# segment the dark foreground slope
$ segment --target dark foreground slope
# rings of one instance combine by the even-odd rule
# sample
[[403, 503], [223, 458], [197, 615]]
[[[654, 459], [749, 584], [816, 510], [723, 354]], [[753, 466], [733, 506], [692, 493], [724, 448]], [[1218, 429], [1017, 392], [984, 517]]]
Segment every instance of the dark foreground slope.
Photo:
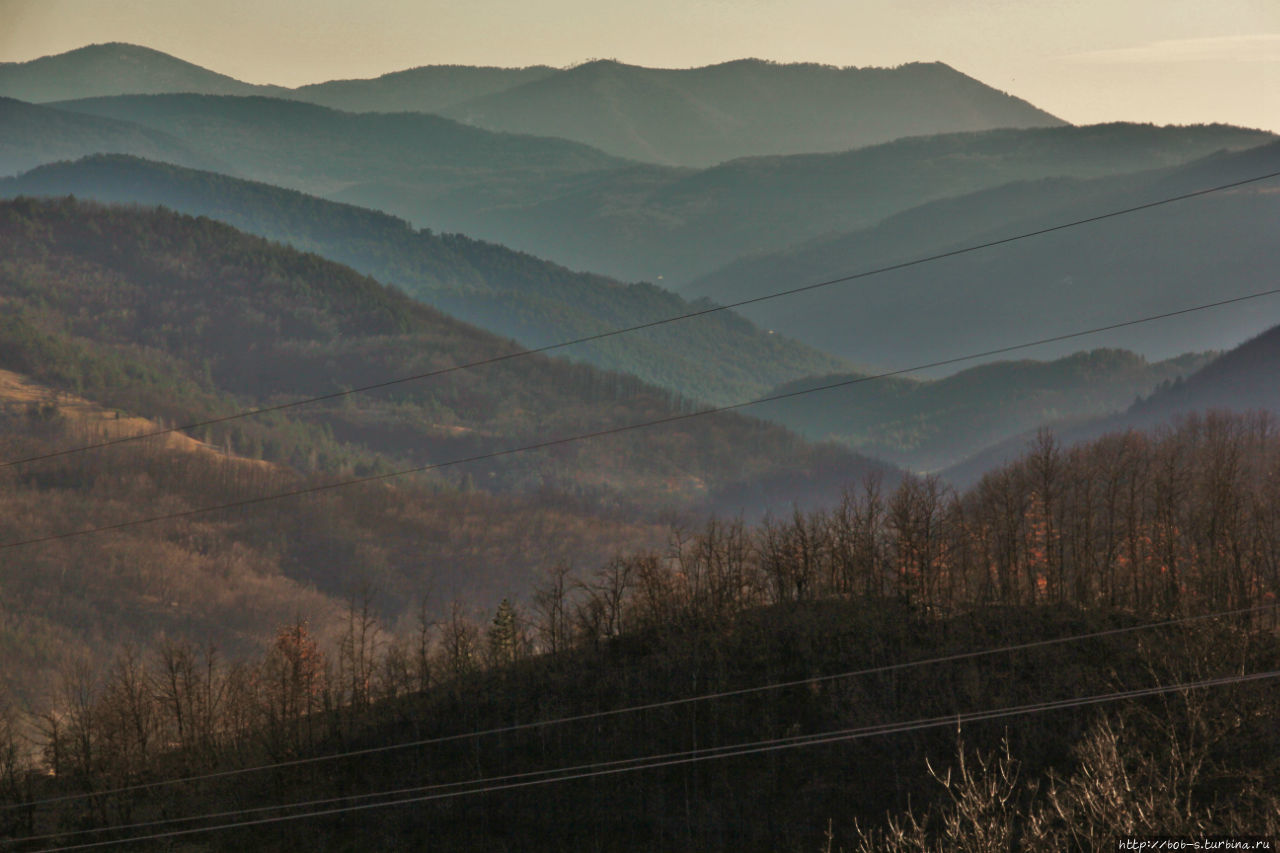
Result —
[[[45, 798], [194, 773], [272, 765], [270, 769], [99, 798], [94, 814], [60, 800], [35, 809], [25, 833], [58, 832], [217, 812], [221, 828], [174, 841], [197, 849], [402, 850], [430, 844], [457, 849], [738, 850], [895, 850], [1096, 850], [1112, 845], [1117, 835], [1273, 834], [1280, 829], [1276, 594], [1277, 516], [1268, 509], [1280, 445], [1277, 424], [1218, 418], [1169, 431], [1117, 436], [1068, 452], [1048, 442], [965, 493], [952, 496], [927, 479], [852, 494], [838, 507], [756, 527], [718, 523], [681, 531], [663, 551], [622, 554], [592, 573], [553, 575], [522, 618], [509, 606], [481, 625], [454, 614], [426, 636], [427, 654], [391, 647], [384, 656], [358, 639], [325, 664], [302, 631], [285, 634], [271, 652], [240, 667], [213, 668], [212, 686], [237, 685], [216, 719], [234, 721], [188, 743], [171, 737], [175, 716], [159, 698], [140, 697], [136, 707], [154, 707], [154, 732], [180, 747], [130, 765], [138, 737], [109, 713], [79, 715], [106, 749], [92, 765], [75, 737], [45, 737], [64, 769], [9, 798]], [[122, 677], [114, 672], [82, 693], [88, 712], [111, 709]], [[245, 819], [301, 814], [299, 819], [226, 827]], [[312, 804], [285, 814], [269, 808], [283, 802]]]
[[[577, 273], [533, 257], [459, 235], [441, 235], [415, 230], [398, 218], [258, 183], [116, 155], [48, 165], [11, 180], [0, 180], [0, 195], [74, 196], [109, 202], [160, 204], [178, 211], [222, 220], [240, 229], [321, 254], [395, 286], [453, 316], [534, 348], [680, 315], [702, 308], [650, 284], [625, 285], [599, 276]], [[557, 352], [607, 369], [620, 370], [690, 397], [723, 404], [752, 399], [780, 382], [847, 366], [783, 336], [771, 334], [728, 313], [717, 314], [568, 348]]]

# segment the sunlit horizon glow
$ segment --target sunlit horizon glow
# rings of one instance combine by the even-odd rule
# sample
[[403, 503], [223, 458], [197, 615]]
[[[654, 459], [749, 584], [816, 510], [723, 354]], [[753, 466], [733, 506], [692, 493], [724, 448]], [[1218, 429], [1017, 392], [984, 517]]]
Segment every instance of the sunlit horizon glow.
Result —
[[1222, 122], [1280, 131], [1280, 4], [1272, 0], [1223, 0], [1212, 5], [1193, 0], [1079, 0], [1070, 5], [1048, 0], [656, 0], [649, 5], [558, 0], [476, 0], [468, 5], [417, 0], [369, 0], [359, 8], [333, 0], [221, 0], [216, 4], [177, 0], [0, 0], [0, 61], [24, 61], [97, 43], [125, 42], [149, 47], [247, 82], [293, 86], [335, 79], [372, 77], [417, 66], [442, 64], [567, 67], [601, 57], [648, 67], [688, 68], [747, 58], [853, 67], [892, 67], [911, 62], [939, 61], [1076, 124], [1123, 120], [1179, 124]]

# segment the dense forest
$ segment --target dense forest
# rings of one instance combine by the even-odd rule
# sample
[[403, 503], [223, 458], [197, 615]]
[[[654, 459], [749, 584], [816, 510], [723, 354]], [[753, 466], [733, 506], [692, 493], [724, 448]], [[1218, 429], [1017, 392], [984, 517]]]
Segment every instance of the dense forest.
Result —
[[[8, 834], [62, 844], [175, 832], [177, 849], [396, 849], [423, 844], [528, 849], [1093, 849], [1118, 833], [1274, 834], [1280, 828], [1276, 601], [1280, 580], [1280, 424], [1259, 415], [1197, 417], [1153, 434], [1124, 433], [1068, 450], [1046, 435], [1022, 458], [960, 495], [927, 478], [854, 486], [838, 506], [749, 524], [723, 520], [672, 532], [665, 547], [624, 553], [583, 574], [557, 563], [523, 603], [505, 600], [486, 618], [455, 608], [444, 618], [398, 632], [380, 620], [368, 593], [349, 598], [336, 640], [326, 648], [301, 615], [283, 624], [265, 654], [237, 660], [189, 642], [123, 650], [106, 670], [67, 669], [53, 705], [8, 713], [0, 773]], [[271, 825], [205, 832], [204, 825], [273, 818]], [[377, 807], [377, 820], [342, 809]]]
[[[267, 644], [274, 626], [300, 607], [309, 611], [318, 637], [333, 637], [342, 600], [363, 583], [377, 587], [379, 612], [390, 622], [442, 615], [456, 598], [470, 607], [490, 607], [511, 590], [526, 590], [540, 567], [563, 560], [580, 566], [604, 560], [620, 549], [658, 542], [671, 519], [713, 511], [750, 511], [838, 494], [842, 482], [889, 467], [805, 442], [782, 429], [728, 413], [521, 453], [504, 451], [551, 439], [690, 414], [693, 403], [627, 376], [540, 356], [510, 359], [358, 395], [344, 394], [354, 387], [519, 353], [519, 346], [467, 326], [345, 267], [237, 232], [225, 225], [163, 211], [105, 207], [65, 200], [17, 200], [0, 206], [0, 460], [26, 460], [164, 427], [202, 423], [188, 445], [157, 439], [4, 466], [0, 545], [376, 477], [358, 486], [281, 501], [4, 550], [0, 684], [33, 698], [64, 661], [81, 658], [101, 665], [118, 642], [149, 644], [162, 635], [214, 643], [228, 652], [247, 653]], [[316, 395], [339, 396], [250, 418], [221, 418]], [[498, 454], [463, 465], [455, 460]]]
[[[237, 419], [200, 436], [232, 450], [306, 470], [382, 470], [369, 454], [403, 468], [504, 451], [511, 447], [686, 415], [700, 405], [626, 375], [540, 356], [518, 357], [520, 346], [456, 321], [344, 266], [245, 235], [219, 223], [164, 211], [106, 207], [69, 200], [18, 200], [0, 205], [0, 243], [7, 254], [0, 270], [0, 292], [7, 304], [0, 337], [0, 366], [29, 375], [41, 382], [138, 415], [185, 423], [313, 396], [340, 395], [326, 404], [292, 409], [283, 428], [268, 436], [269, 425]], [[547, 487], [600, 500], [660, 508], [668, 502], [746, 508], [799, 499], [800, 491], [771, 493], [765, 483], [798, 475], [844, 478], [883, 466], [832, 448], [817, 447], [776, 426], [728, 413], [515, 455], [505, 454], [468, 468], [471, 478], [491, 491], [535, 491]], [[430, 380], [396, 383], [369, 394], [340, 396], [350, 389], [428, 373]], [[286, 439], [285, 433], [311, 431], [315, 444]]]
[[[541, 347], [705, 310], [705, 303], [692, 304], [653, 284], [624, 284], [601, 276], [574, 272], [526, 254], [457, 234], [433, 234], [392, 216], [264, 184], [130, 157], [105, 155], [68, 163], [52, 163], [16, 178], [0, 180], [0, 195], [72, 196], [106, 202], [161, 205], [187, 214], [209, 216], [247, 232], [321, 254], [396, 287], [452, 316], [532, 347]], [[660, 326], [556, 350], [556, 354], [627, 373], [692, 398], [720, 404], [755, 398], [782, 381], [850, 368], [848, 364], [746, 322], [731, 312], [716, 312], [689, 323]]]

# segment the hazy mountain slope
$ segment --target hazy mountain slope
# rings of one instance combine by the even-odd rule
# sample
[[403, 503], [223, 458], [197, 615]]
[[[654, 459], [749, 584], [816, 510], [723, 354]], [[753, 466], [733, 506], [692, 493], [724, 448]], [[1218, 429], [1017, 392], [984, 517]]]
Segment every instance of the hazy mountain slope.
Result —
[[125, 153], [194, 167], [230, 170], [214, 157], [195, 151], [174, 137], [154, 129], [124, 121], [65, 111], [0, 97], [0, 176], [15, 174], [44, 163], [96, 153]]
[[[660, 545], [659, 516], [788, 509], [792, 503], [832, 499], [846, 481], [892, 469], [839, 450], [812, 446], [782, 428], [737, 415], [715, 415], [633, 432], [292, 499], [6, 550], [0, 597], [0, 689], [46, 685], [67, 660], [103, 664], [119, 643], [157, 643], [164, 636], [234, 652], [267, 644], [281, 621], [307, 614], [321, 639], [338, 640], [341, 600], [367, 581], [385, 618], [413, 620], [417, 601], [427, 598], [431, 620], [455, 597], [486, 608], [503, 595], [528, 595], [537, 570], [559, 563], [598, 565], [620, 549]], [[0, 459], [20, 459], [109, 439], [144, 417], [166, 424], [186, 423], [508, 353], [513, 344], [458, 321], [336, 263], [238, 232], [224, 224], [160, 210], [105, 206], [63, 199], [0, 201], [0, 371], [0, 443]], [[239, 459], [162, 442], [143, 442], [5, 468], [0, 473], [0, 544], [58, 534], [479, 455], [609, 427], [682, 414], [686, 403], [630, 377], [536, 356], [199, 430], [197, 437]], [[7, 393], [4, 379], [16, 373], [22, 395]]]
[[472, 128], [438, 116], [410, 113], [357, 115], [292, 101], [257, 97], [228, 97], [193, 95], [153, 95], [90, 99], [59, 103], [59, 108], [136, 122], [175, 135], [230, 163], [247, 176], [312, 192], [328, 193], [359, 183], [381, 180], [427, 186], [436, 194], [462, 189], [468, 194], [479, 194], [491, 204], [502, 203], [512, 184], [521, 199], [528, 185], [539, 186], [560, 176], [617, 167], [625, 162], [576, 142], [499, 133]]
[[[1098, 416], [1120, 411], [1160, 385], [1192, 373], [1212, 358], [1207, 354], [1193, 354], [1153, 364], [1126, 350], [1093, 350], [1054, 361], [1002, 361], [967, 369], [938, 380], [891, 378], [865, 382], [759, 407], [758, 413], [816, 440], [834, 440], [862, 452], [917, 470], [935, 470], [956, 463], [989, 446], [1066, 418]], [[770, 394], [781, 394], [858, 378], [858, 374], [813, 377], [779, 386]]]
[[[1165, 387], [1131, 407], [1123, 422], [1137, 424], [1157, 419], [1165, 419], [1184, 412], [1223, 409], [1245, 412], [1262, 409], [1280, 414], [1280, 326], [1276, 326], [1221, 356], [1182, 382]], [[1280, 299], [1272, 298], [1269, 303], [1260, 303], [1259, 313], [1280, 318]]]
[[238, 174], [389, 212], [422, 227], [459, 232], [628, 280], [683, 281], [742, 256], [745, 247], [766, 252], [837, 230], [863, 226], [927, 201], [1027, 178], [1060, 175], [1092, 177], [1130, 170], [1143, 163], [1175, 163], [1225, 147], [1242, 147], [1270, 139], [1269, 134], [1226, 127], [1164, 128], [1118, 125], [1095, 128], [1050, 128], [909, 139], [837, 155], [810, 155], [744, 160], [700, 172], [631, 163], [564, 140], [493, 133], [432, 116], [413, 114], [348, 114], [291, 101], [182, 95], [108, 98], [64, 103], [58, 106], [137, 122], [180, 137], [189, 145], [228, 161]]
[[491, 129], [556, 136], [582, 141], [620, 156], [675, 165], [707, 166], [742, 156], [844, 150], [907, 136], [991, 128], [1059, 125], [1063, 122], [1023, 101], [1001, 93], [940, 63], [906, 65], [893, 69], [864, 69], [745, 60], [692, 69], [654, 69], [600, 60], [445, 109], [445, 114]]
[[[335, 391], [504, 355], [514, 344], [456, 320], [338, 264], [242, 234], [221, 223], [162, 211], [100, 206], [67, 200], [21, 199], [0, 204], [0, 243], [8, 260], [4, 291], [10, 345], [0, 366], [30, 374], [40, 382], [74, 388], [106, 405], [185, 422], [224, 411]], [[313, 425], [354, 455], [341, 464], [370, 467], [370, 452], [399, 465], [417, 465], [678, 414], [688, 405], [674, 395], [627, 376], [535, 355], [448, 374], [331, 404], [297, 410], [292, 419]], [[496, 457], [466, 470], [496, 492], [554, 488], [632, 506], [697, 505], [753, 479], [800, 471], [840, 476], [866, 465], [851, 455], [814, 448], [781, 428], [736, 415], [718, 415], [534, 453]], [[277, 438], [275, 455], [314, 468]], [[148, 363], [147, 372], [118, 365], [120, 358]], [[232, 442], [273, 443], [246, 433]], [[237, 420], [232, 433], [252, 426]], [[325, 451], [341, 459], [339, 445]]]
[[123, 42], [91, 45], [57, 55], [48, 56], [25, 62], [0, 63], [0, 96], [33, 102], [45, 102], [78, 98], [131, 94], [176, 93], [180, 92], [234, 95], [269, 94], [283, 91], [279, 87], [251, 85], [152, 49]]
[[[161, 204], [184, 213], [214, 217], [247, 231], [330, 257], [395, 286], [461, 319], [535, 347], [694, 311], [695, 305], [652, 285], [626, 285], [598, 276], [576, 273], [521, 253], [461, 236], [415, 232], [403, 220], [266, 185], [125, 157], [96, 157], [42, 167], [17, 178], [0, 181], [0, 195], [75, 196], [103, 201]], [[845, 369], [849, 366], [780, 335], [770, 334], [726, 312], [579, 346], [561, 353], [605, 368], [622, 370], [686, 395], [719, 403], [736, 402], [759, 396], [771, 386], [797, 377]]]
[[561, 72], [546, 66], [513, 68], [438, 65], [420, 67], [386, 74], [370, 79], [345, 79], [301, 86], [287, 91], [279, 96], [353, 112], [439, 112], [449, 106], [485, 96], [544, 78]]
[[[1054, 426], [1056, 437], [1062, 444], [1071, 445], [1094, 440], [1106, 434], [1168, 426], [1190, 416], [1207, 416], [1226, 411], [1238, 413], [1265, 412], [1280, 416], [1280, 384], [1277, 379], [1280, 362], [1280, 326], [1274, 326], [1261, 334], [1218, 356], [1198, 370], [1185, 377], [1165, 382], [1122, 412], [1102, 417], [1069, 417]], [[1015, 458], [1025, 450], [1032, 438], [1028, 432], [997, 443], [952, 466], [944, 473], [948, 481], [963, 486], [976, 482], [984, 473]], [[1254, 310], [1272, 324], [1280, 314], [1279, 297], [1269, 297], [1256, 303]]]
[[[744, 311], [747, 315], [856, 362], [903, 367], [1177, 309], [1272, 287], [1280, 258], [1274, 223], [1280, 220], [1280, 199], [1274, 181], [1174, 204], [883, 275]], [[1273, 144], [1246, 151], [1216, 156], [1179, 168], [1093, 181], [1042, 181], [1025, 183], [925, 206], [888, 220], [877, 227], [817, 243], [805, 249], [735, 265], [684, 291], [727, 302], [773, 289], [778, 281], [817, 281], [1026, 232], [1280, 169], [1280, 145]], [[1273, 322], [1261, 305], [1243, 305], [1128, 329], [1088, 339], [1089, 345], [1126, 347], [1156, 360], [1191, 350], [1227, 349]], [[1035, 351], [1039, 357], [1069, 353], [1087, 342], [1072, 340]]]
[[[1116, 124], [1103, 126], [1005, 130], [913, 138], [836, 154], [749, 158], [694, 172], [641, 167], [603, 173], [581, 174], [556, 185], [540, 198], [494, 206], [470, 218], [461, 230], [555, 259], [572, 267], [590, 269], [627, 279], [665, 280], [678, 287], [744, 255], [778, 250], [831, 233], [873, 225], [883, 219], [925, 203], [1022, 180], [1058, 176], [1089, 178], [1184, 162], [1223, 149], [1249, 148], [1275, 138], [1269, 133], [1222, 126], [1179, 127]], [[343, 200], [380, 208], [426, 225], [440, 216], [441, 203], [425, 189], [400, 184], [354, 187], [339, 194]], [[773, 282], [804, 283], [765, 261], [757, 272], [771, 271]], [[701, 285], [689, 292], [710, 292]]]

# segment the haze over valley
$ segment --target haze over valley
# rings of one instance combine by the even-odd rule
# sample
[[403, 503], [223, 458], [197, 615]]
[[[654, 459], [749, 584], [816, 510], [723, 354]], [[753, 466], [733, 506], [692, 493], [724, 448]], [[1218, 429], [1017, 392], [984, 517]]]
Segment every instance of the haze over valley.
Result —
[[[273, 850], [1091, 850], [1131, 837], [1279, 839], [1280, 589], [1280, 125], [1268, 86], [1280, 34], [1192, 38], [1113, 9], [1061, 9], [1062, 33], [1021, 15], [921, 4], [899, 61], [835, 64], [810, 19], [849, 20], [808, 0], [772, 29], [753, 30], [774, 8], [671, 10], [670, 52], [688, 51], [710, 16], [728, 46], [776, 32], [778, 59], [722, 56], [706, 37], [697, 61], [555, 60], [546, 50], [624, 7], [568, 14], [574, 0], [545, 0], [491, 18], [490, 53], [465, 55], [431, 40], [479, 12], [438, 10], [412, 63], [387, 67], [421, 11], [392, 0], [351, 27], [320, 73], [300, 77], [303, 44], [268, 2], [235, 41], [185, 1], [111, 23], [68, 0], [56, 25], [45, 8], [14, 0], [14, 35], [0, 37], [0, 837], [4, 849]], [[1089, 118], [1072, 78], [1042, 104], [1044, 69], [1114, 67], [1115, 88], [1146, 92], [1124, 65], [1195, 62], [1207, 87], [1257, 66], [1256, 121], [1206, 113], [1151, 122], [1132, 94], [1128, 112]], [[883, 56], [908, 13], [872, 2], [842, 57]], [[1102, 19], [1149, 45], [1124, 49], [1095, 38]], [[334, 10], [321, 3], [301, 16], [324, 45]], [[281, 50], [249, 67], [249, 44], [271, 31]], [[565, 33], [521, 17], [554, 6]], [[1060, 53], [1032, 61], [1029, 45], [1052, 41]]]

